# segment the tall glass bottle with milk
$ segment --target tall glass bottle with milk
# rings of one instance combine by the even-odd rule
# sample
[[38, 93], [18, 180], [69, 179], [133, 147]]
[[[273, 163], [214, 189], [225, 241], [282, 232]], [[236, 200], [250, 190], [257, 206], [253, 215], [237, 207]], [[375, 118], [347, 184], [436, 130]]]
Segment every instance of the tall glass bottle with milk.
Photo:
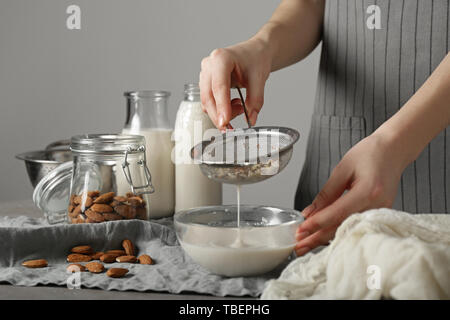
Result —
[[144, 195], [149, 211], [149, 218], [158, 218], [171, 216], [174, 214], [175, 196], [175, 168], [171, 158], [172, 149], [174, 145], [171, 139], [172, 131], [169, 121], [168, 114], [168, 99], [171, 92], [163, 91], [135, 91], [131, 92], [125, 92], [127, 113], [125, 126], [122, 132], [125, 134], [141, 135], [145, 137], [146, 145], [146, 160], [151, 173], [152, 181], [155, 191], [149, 195]]
[[219, 133], [210, 119], [202, 110], [200, 99], [200, 91], [197, 84], [186, 84], [184, 91], [184, 98], [180, 105], [177, 113], [174, 131], [175, 149], [174, 155], [176, 176], [175, 207], [176, 212], [187, 209], [202, 206], [222, 204], [222, 185], [204, 176], [201, 172], [198, 164], [194, 164], [190, 156], [190, 151], [192, 147], [211, 136]]

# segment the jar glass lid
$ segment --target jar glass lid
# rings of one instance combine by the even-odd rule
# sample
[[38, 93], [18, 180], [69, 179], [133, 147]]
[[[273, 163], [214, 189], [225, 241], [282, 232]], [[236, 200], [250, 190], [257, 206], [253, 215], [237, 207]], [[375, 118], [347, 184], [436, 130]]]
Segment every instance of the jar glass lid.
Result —
[[[33, 193], [33, 201], [38, 208], [42, 211], [47, 220], [51, 224], [66, 222], [67, 220], [67, 211], [69, 203], [71, 182], [73, 167], [73, 160], [60, 165], [51, 171], [40, 180]], [[102, 181], [100, 176], [93, 175], [89, 182], [91, 187], [96, 190], [100, 190], [102, 187]]]
[[70, 147], [73, 152], [90, 153], [105, 153], [109, 154], [120, 153], [124, 153], [128, 150], [136, 150], [145, 145], [145, 137], [138, 135], [112, 134], [85, 134], [71, 137], [71, 143]]
[[34, 190], [33, 197], [33, 201], [38, 208], [42, 211], [50, 224], [64, 222], [66, 218], [66, 214], [69, 200], [71, 178], [72, 172], [73, 162], [69, 161], [60, 165], [51, 171], [40, 180]]

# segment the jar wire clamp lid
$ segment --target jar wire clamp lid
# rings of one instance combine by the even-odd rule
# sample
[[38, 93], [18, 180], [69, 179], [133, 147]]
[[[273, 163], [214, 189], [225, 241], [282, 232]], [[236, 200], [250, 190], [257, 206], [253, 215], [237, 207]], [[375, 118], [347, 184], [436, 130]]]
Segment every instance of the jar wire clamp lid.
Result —
[[[72, 137], [71, 142], [71, 149], [73, 153], [88, 154], [113, 155], [122, 154], [124, 155], [124, 160], [122, 164], [122, 169], [126, 179], [133, 193], [138, 195], [154, 193], [155, 190], [152, 184], [151, 174], [147, 164], [145, 141], [145, 137], [140, 135], [112, 134], [86, 134]], [[132, 175], [130, 169], [129, 154], [142, 153], [144, 158], [136, 162], [139, 166], [143, 167], [145, 176], [145, 185], [136, 186], [132, 179]]]

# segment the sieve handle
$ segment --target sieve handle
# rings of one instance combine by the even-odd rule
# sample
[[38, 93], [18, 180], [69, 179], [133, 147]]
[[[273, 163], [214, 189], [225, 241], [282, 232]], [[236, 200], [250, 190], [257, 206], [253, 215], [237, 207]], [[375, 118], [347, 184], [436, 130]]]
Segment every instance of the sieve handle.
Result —
[[245, 106], [245, 101], [243, 97], [242, 93], [239, 87], [236, 87], [237, 90], [239, 94], [243, 107], [247, 123], [249, 128], [251, 128], [252, 127], [250, 121], [246, 105]]

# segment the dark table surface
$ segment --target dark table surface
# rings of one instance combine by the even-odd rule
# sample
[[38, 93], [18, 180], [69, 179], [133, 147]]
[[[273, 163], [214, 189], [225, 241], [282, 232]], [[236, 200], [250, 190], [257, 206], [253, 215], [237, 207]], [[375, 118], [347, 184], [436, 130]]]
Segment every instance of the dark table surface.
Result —
[[[157, 300], [163, 300], [172, 299], [177, 300], [196, 299], [217, 299], [221, 300], [234, 299], [254, 299], [250, 297], [231, 297], [216, 297], [208, 295], [194, 294], [175, 294], [155, 292], [114, 291], [108, 291], [97, 289], [89, 289], [85, 288], [68, 290], [66, 287], [50, 286], [24, 287], [14, 286], [7, 284], [0, 284], [0, 299], [85, 299], [90, 300], [94, 299], [117, 300], [142, 300], [146, 299]], [[0, 216], [6, 216], [15, 217], [23, 215], [34, 217], [43, 217], [42, 213], [36, 208], [31, 200], [23, 200], [25, 201], [9, 202], [0, 203]]]

